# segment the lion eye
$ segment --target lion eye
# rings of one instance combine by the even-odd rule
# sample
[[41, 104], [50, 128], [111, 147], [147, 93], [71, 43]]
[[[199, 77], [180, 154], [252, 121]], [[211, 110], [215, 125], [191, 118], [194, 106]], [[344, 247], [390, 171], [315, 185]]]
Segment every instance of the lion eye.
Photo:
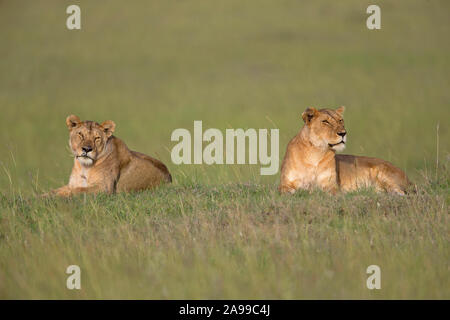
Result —
[[322, 123], [330, 125], [328, 124], [330, 124], [327, 120], [323, 120]]
[[100, 142], [100, 137], [96, 137], [95, 140], [95, 142], [98, 142], [96, 143]]
[[83, 140], [83, 135], [80, 133], [78, 133], [78, 137]]

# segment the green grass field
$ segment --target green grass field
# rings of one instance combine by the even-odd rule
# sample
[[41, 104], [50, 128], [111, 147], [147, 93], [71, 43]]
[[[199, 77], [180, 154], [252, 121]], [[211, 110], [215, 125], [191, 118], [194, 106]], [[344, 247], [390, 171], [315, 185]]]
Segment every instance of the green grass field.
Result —
[[[66, 29], [66, 8], [72, 1], [0, 0], [0, 299], [156, 298], [169, 299], [271, 298], [276, 299], [383, 299], [450, 299], [449, 193], [450, 171], [450, 41], [449, 1], [359, 1], [271, 1], [267, 0], [187, 1], [74, 1], [82, 10], [82, 30], [70, 31]], [[170, 155], [172, 130], [179, 128], [193, 129], [193, 120], [202, 120], [205, 128], [280, 128], [280, 163], [288, 141], [302, 126], [301, 114], [307, 106], [334, 107], [346, 105], [347, 153], [385, 158], [404, 170], [417, 185], [419, 193], [402, 197], [378, 194], [370, 190], [331, 196], [318, 191], [281, 197], [276, 190], [280, 175], [259, 176], [260, 165], [173, 165]], [[68, 134], [64, 119], [70, 114], [99, 122], [110, 119], [116, 121], [116, 134], [132, 148], [163, 160], [173, 175], [174, 183], [156, 190], [132, 194], [81, 196], [70, 199], [40, 199], [36, 195], [67, 183], [73, 161], [68, 148]], [[382, 8], [382, 30], [372, 31], [366, 29], [366, 6], [375, 2]], [[382, 290], [366, 289], [366, 268], [373, 264], [381, 266]], [[81, 290], [66, 289], [66, 267], [72, 264], [81, 266]]]

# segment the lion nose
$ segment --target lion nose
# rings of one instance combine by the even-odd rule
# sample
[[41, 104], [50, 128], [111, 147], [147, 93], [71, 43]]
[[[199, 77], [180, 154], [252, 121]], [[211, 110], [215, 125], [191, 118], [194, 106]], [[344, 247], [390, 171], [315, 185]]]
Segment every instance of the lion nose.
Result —
[[339, 136], [344, 137], [346, 135], [346, 131], [341, 132], [337, 133]]
[[91, 150], [92, 152], [92, 147], [90, 146], [85, 146], [81, 148], [83, 149], [82, 150], [86, 153], [90, 152]]

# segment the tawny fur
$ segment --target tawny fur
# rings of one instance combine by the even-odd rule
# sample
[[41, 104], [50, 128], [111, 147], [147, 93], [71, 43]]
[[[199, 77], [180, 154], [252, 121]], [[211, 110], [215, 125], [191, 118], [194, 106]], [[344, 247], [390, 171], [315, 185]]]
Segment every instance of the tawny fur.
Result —
[[115, 128], [114, 122], [108, 121], [101, 124], [91, 121], [81, 122], [77, 116], [71, 115], [65, 120], [70, 132], [69, 143], [75, 158], [68, 185], [62, 187], [52, 191], [50, 194], [55, 194], [59, 196], [69, 196], [81, 193], [96, 193], [101, 192], [110, 193], [142, 190], [152, 188], [165, 182], [171, 182], [172, 178], [167, 168], [162, 162], [144, 154], [130, 150], [122, 140], [112, 135]]
[[374, 186], [375, 190], [404, 195], [411, 184], [403, 171], [390, 163], [381, 159], [349, 155], [336, 155], [336, 151], [341, 151], [345, 148], [346, 132], [342, 115], [344, 111], [344, 106], [335, 110], [308, 108], [302, 115], [305, 124], [297, 135], [289, 142], [281, 170], [281, 178], [279, 189], [280, 193], [293, 193], [299, 189], [309, 190], [317, 188], [334, 193], [340, 190], [346, 192]]

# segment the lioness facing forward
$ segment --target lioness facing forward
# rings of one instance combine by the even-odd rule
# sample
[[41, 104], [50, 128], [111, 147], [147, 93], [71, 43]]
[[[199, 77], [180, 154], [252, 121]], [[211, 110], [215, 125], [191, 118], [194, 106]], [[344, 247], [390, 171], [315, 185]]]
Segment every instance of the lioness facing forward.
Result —
[[338, 190], [347, 191], [356, 190], [363, 187], [373, 187], [378, 191], [384, 191], [404, 195], [410, 183], [404, 172], [390, 163], [381, 159], [348, 155], [335, 155], [336, 151], [341, 151], [345, 148], [346, 134], [343, 118], [344, 106], [335, 110], [329, 109], [318, 110], [311, 107], [301, 114], [305, 124], [298, 134], [288, 144], [286, 154], [282, 164], [279, 191], [283, 193], [293, 193], [298, 189], [309, 189], [317, 187], [335, 194]]
[[69, 144], [74, 157], [74, 164], [68, 184], [49, 193], [61, 196], [69, 196], [80, 193], [89, 192], [95, 193], [99, 192], [112, 193], [119, 191], [134, 191], [146, 189], [156, 186], [164, 182], [171, 182], [172, 178], [166, 166], [161, 162], [151, 157], [141, 153], [129, 150], [125, 143], [113, 135], [115, 124], [112, 120], [106, 121], [101, 124], [91, 121], [81, 121], [76, 115], [71, 115], [66, 118], [66, 123], [70, 132]]

